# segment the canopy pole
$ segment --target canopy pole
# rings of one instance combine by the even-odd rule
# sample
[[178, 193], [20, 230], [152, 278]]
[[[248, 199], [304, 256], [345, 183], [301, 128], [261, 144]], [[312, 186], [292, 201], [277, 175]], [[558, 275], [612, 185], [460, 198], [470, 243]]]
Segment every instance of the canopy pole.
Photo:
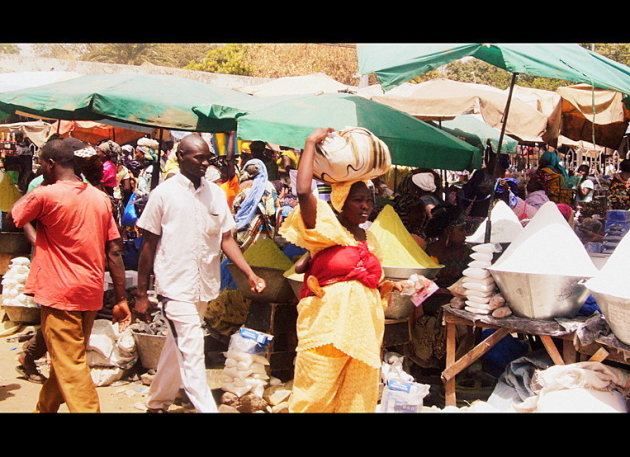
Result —
[[159, 180], [161, 171], [161, 159], [163, 139], [163, 129], [159, 127], [159, 136], [158, 145], [157, 158], [154, 164], [154, 167], [151, 178], [151, 191], [159, 184]]
[[493, 182], [492, 186], [485, 231], [484, 242], [489, 244], [491, 236], [491, 217], [492, 205], [495, 198], [496, 191], [497, 166], [499, 162], [504, 134], [505, 134], [506, 126], [514, 87], [517, 79], [518, 73], [513, 73], [512, 76], [509, 92], [503, 117], [503, 121], [496, 154], [496, 159], [492, 173]]

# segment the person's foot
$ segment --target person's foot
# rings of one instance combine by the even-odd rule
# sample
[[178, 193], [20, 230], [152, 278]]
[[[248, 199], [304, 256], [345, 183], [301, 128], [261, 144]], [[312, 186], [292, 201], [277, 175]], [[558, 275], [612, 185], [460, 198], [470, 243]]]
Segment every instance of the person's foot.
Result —
[[42, 384], [48, 379], [40, 373], [34, 361], [24, 353], [23, 353], [18, 356], [18, 360], [20, 365], [15, 368], [27, 381], [35, 383]]
[[146, 413], [159, 414], [165, 414], [169, 412], [165, 409], [157, 408], [147, 408]]

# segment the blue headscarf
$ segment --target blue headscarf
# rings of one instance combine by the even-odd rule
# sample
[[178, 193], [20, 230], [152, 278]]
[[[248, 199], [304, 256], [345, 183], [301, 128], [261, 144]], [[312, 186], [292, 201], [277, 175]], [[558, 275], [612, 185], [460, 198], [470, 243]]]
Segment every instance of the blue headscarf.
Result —
[[243, 167], [245, 170], [249, 165], [253, 165], [257, 167], [259, 172], [254, 178], [252, 183], [251, 190], [241, 205], [235, 217], [237, 230], [246, 226], [253, 218], [256, 212], [258, 205], [261, 200], [267, 184], [268, 176], [266, 167], [262, 161], [258, 159], [250, 159]]

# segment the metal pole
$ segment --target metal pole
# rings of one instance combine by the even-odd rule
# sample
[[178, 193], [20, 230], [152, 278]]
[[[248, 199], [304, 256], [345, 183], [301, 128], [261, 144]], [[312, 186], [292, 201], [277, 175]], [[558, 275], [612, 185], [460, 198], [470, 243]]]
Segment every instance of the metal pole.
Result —
[[159, 180], [161, 171], [161, 154], [163, 139], [163, 130], [161, 127], [159, 130], [158, 150], [157, 154], [157, 158], [153, 166], [154, 167], [151, 178], [151, 191], [159, 184]]
[[497, 167], [500, 157], [502, 144], [507, 122], [513, 91], [518, 74], [513, 72], [509, 92], [503, 117], [503, 121], [499, 139], [499, 142], [496, 154], [496, 159], [492, 175], [493, 181], [486, 223], [486, 229], [484, 239], [484, 243], [489, 243], [491, 236], [491, 216], [492, 204], [495, 197], [495, 193], [497, 173], [496, 174]]

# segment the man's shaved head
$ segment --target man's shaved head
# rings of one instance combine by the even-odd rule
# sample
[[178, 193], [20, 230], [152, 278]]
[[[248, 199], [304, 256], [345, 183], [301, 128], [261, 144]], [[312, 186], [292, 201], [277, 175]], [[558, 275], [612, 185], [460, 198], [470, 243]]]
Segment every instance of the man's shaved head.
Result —
[[180, 142], [177, 149], [177, 157], [179, 164], [181, 173], [195, 182], [204, 177], [208, 166], [213, 156], [207, 143], [199, 135], [191, 134], [184, 137]]
[[178, 157], [181, 161], [181, 155], [193, 152], [198, 153], [207, 154], [211, 154], [210, 149], [208, 145], [204, 139], [200, 136], [195, 134], [190, 134], [185, 137], [184, 136], [178, 145], [177, 151], [178, 153]]

